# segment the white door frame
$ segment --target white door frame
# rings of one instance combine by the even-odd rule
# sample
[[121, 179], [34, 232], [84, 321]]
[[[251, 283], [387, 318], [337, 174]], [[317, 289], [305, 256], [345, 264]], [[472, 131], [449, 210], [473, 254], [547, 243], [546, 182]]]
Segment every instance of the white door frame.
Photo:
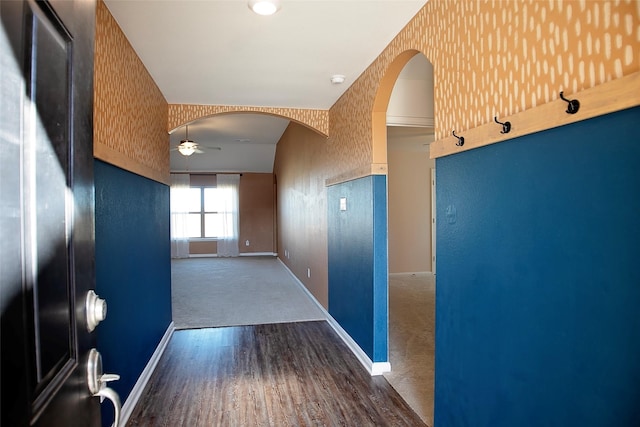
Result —
[[436, 177], [435, 168], [431, 168], [431, 256], [431, 269], [433, 274], [436, 275]]

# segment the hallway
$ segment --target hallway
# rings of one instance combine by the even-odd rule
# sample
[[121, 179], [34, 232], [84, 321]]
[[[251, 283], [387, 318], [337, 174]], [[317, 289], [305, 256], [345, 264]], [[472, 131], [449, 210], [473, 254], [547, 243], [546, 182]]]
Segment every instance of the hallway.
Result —
[[[209, 300], [208, 309], [200, 314], [202, 329], [188, 329], [175, 332], [158, 366], [126, 425], [313, 425], [317, 424], [340, 425], [340, 413], [350, 414], [345, 425], [353, 425], [352, 417], [361, 416], [372, 422], [379, 416], [376, 411], [407, 413], [398, 425], [420, 425], [419, 418], [428, 423], [432, 418], [433, 367], [426, 369], [424, 361], [427, 339], [408, 339], [408, 334], [420, 337], [426, 333], [422, 322], [410, 329], [409, 323], [421, 320], [418, 312], [429, 312], [425, 299], [433, 288], [426, 277], [399, 277], [395, 275], [390, 278], [390, 359], [394, 372], [381, 376], [371, 377], [326, 321], [291, 321], [289, 302], [301, 299], [290, 287], [299, 287], [278, 260], [271, 257], [243, 257], [234, 259], [204, 258], [172, 261], [174, 320], [183, 318], [187, 311], [193, 312], [192, 306], [176, 299], [180, 295], [196, 293], [198, 300]], [[264, 283], [275, 292], [289, 294], [289, 298], [257, 297], [255, 284], [248, 287], [247, 281]], [[207, 312], [228, 312], [232, 306], [235, 321], [224, 322], [221, 318], [205, 327]], [[198, 292], [192, 292], [192, 282], [199, 282]], [[306, 413], [309, 419], [301, 419], [298, 410]], [[250, 296], [229, 298], [239, 292]], [[162, 424], [159, 420], [167, 417], [172, 421]], [[315, 320], [307, 315], [299, 320]], [[235, 289], [230, 294], [223, 289]], [[380, 392], [387, 397], [375, 397]], [[370, 404], [379, 409], [367, 409]], [[163, 414], [170, 409], [171, 415]]]

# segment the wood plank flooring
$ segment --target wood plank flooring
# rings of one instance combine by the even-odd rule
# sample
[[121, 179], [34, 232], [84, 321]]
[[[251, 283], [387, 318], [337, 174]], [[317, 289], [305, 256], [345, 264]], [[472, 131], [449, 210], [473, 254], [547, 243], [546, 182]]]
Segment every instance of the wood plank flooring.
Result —
[[371, 377], [325, 320], [310, 322], [288, 323], [176, 331], [126, 426], [317, 426], [426, 426], [382, 376]]

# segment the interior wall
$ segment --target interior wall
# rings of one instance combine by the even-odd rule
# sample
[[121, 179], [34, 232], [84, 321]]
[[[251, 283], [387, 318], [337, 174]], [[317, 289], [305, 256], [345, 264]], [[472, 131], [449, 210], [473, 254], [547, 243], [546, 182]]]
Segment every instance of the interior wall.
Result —
[[[104, 371], [121, 375], [119, 380], [109, 384], [119, 395], [124, 403], [172, 320], [171, 305], [171, 284], [169, 232], [169, 187], [165, 185], [100, 161], [95, 161], [95, 174], [96, 207], [95, 212], [95, 235], [96, 293], [107, 301], [108, 311], [106, 319], [96, 328], [98, 349], [102, 355]], [[113, 411], [103, 410], [103, 425], [111, 425]]]
[[502, 426], [576, 425], [585, 426], [640, 426], [638, 399], [640, 340], [640, 270], [636, 267], [640, 237], [637, 214], [640, 210], [640, 169], [636, 166], [640, 153], [637, 136], [638, 107], [481, 148], [437, 159], [438, 266], [436, 303], [435, 424], [447, 426], [481, 425]]
[[403, 143], [392, 138], [387, 140], [389, 145], [388, 156], [388, 199], [389, 273], [411, 273], [431, 271], [431, 259], [432, 255], [431, 240], [431, 168], [435, 166], [435, 162], [429, 158], [428, 147], [412, 148], [395, 147]]
[[[274, 181], [273, 174], [267, 173], [243, 173], [240, 179], [239, 198], [239, 226], [240, 230], [239, 243], [240, 253], [271, 253], [275, 252], [274, 208]], [[250, 245], [245, 245], [248, 240]]]
[[99, 0], [97, 5], [96, 20], [94, 103], [94, 157], [157, 181], [169, 184], [169, 136], [166, 129], [168, 117], [168, 104], [157, 86], [119, 27], [103, 1]]
[[388, 308], [387, 225], [387, 181], [385, 175], [375, 175], [348, 181], [330, 186], [327, 190], [328, 212], [329, 313], [354, 340], [374, 363], [388, 361], [388, 335], [387, 330]]
[[212, 255], [217, 253], [217, 241], [208, 240], [204, 241], [189, 241], [189, 255]]
[[277, 248], [279, 257], [324, 307], [328, 308], [327, 233], [327, 216], [325, 180], [327, 176], [327, 142], [326, 138], [298, 124], [290, 123], [277, 145], [274, 167], [275, 179], [277, 183]]
[[[99, 294], [106, 298], [109, 309], [106, 320], [97, 327], [98, 350], [102, 353], [105, 372], [121, 374], [120, 380], [109, 384], [117, 391], [124, 402], [171, 322], [171, 299], [169, 216], [169, 164], [168, 135], [166, 131], [167, 105], [160, 92], [102, 1], [98, 1], [96, 15], [96, 40], [94, 100], [94, 156], [101, 160], [95, 162], [96, 216], [96, 287]], [[102, 411], [107, 418], [113, 414], [109, 411]], [[103, 425], [111, 425], [106, 418]]]

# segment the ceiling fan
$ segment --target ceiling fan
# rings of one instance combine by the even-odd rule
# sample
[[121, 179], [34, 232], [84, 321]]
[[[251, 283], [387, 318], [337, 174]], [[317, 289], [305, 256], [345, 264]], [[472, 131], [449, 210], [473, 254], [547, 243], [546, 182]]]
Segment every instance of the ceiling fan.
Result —
[[[194, 141], [189, 139], [188, 134], [188, 124], [185, 127], [186, 130], [185, 139], [181, 140], [179, 144], [174, 148], [173, 147], [172, 151], [177, 151], [184, 156], [190, 156], [195, 153], [201, 154], [205, 152], [200, 149], [200, 145]], [[204, 148], [208, 148], [218, 150], [222, 149], [219, 147], [201, 147]]]

